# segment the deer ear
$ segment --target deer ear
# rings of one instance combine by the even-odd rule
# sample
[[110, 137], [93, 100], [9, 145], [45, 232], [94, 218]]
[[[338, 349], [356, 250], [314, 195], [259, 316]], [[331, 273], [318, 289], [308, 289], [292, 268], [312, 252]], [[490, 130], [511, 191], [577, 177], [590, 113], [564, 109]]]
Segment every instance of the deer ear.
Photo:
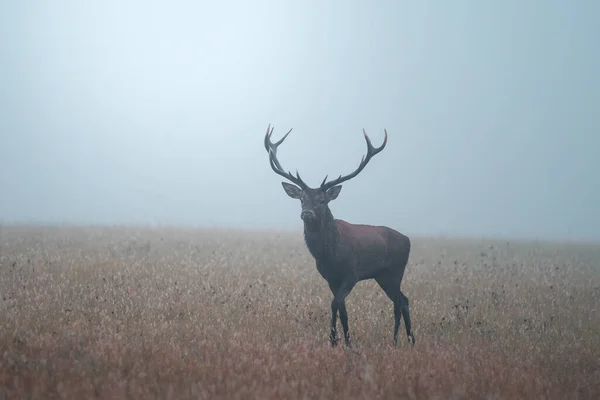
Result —
[[290, 197], [296, 199], [300, 199], [302, 195], [302, 190], [298, 187], [294, 185], [284, 182], [282, 182], [282, 185], [285, 191], [288, 195]]
[[342, 187], [341, 185], [337, 185], [332, 187], [326, 191], [326, 196], [328, 201], [330, 201], [335, 200], [338, 196], [340, 192]]

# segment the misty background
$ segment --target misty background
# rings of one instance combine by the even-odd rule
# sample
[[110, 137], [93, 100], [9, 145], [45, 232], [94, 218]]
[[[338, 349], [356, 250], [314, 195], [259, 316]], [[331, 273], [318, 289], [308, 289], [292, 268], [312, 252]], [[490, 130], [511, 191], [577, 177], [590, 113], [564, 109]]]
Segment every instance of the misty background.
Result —
[[330, 204], [334, 216], [351, 222], [387, 225], [410, 235], [453, 235], [550, 238], [554, 239], [600, 239], [599, 129], [600, 125], [600, 3], [589, 1], [435, 1], [413, 2], [394, 0], [368, 1], [139, 1], [107, 0], [95, 1], [2, 1], [0, 7], [0, 222], [110, 224], [165, 224], [249, 228], [302, 229], [299, 201], [288, 198], [270, 167], [262, 141], [269, 122], [274, 126], [274, 140], [294, 129], [277, 154], [285, 169], [299, 172], [308, 185], [317, 186], [327, 173], [331, 178], [354, 171], [366, 149], [363, 127], [378, 147], [387, 128], [388, 146], [354, 179], [344, 184], [339, 198]]

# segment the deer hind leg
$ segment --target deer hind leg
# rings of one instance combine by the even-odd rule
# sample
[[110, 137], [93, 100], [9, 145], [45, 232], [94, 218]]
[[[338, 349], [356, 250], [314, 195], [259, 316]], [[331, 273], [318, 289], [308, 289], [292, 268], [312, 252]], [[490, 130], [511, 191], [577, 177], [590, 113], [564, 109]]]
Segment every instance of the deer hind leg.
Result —
[[390, 274], [385, 274], [387, 275], [380, 276], [375, 279], [379, 285], [384, 291], [388, 297], [392, 300], [394, 307], [394, 335], [393, 337], [394, 341], [394, 345], [397, 345], [397, 340], [401, 316], [403, 315], [402, 310], [401, 294], [400, 290], [400, 286], [396, 279]]
[[411, 321], [408, 298], [400, 291], [400, 286], [402, 279], [402, 275], [399, 276], [391, 271], [374, 278], [394, 304], [394, 314], [395, 318], [394, 331], [394, 344], [397, 345], [397, 341], [400, 322], [401, 317], [403, 316], [409, 343], [413, 345], [415, 344], [415, 339], [412, 332]]
[[408, 298], [401, 292], [400, 293], [401, 307], [401, 311], [404, 318], [404, 321], [409, 343], [413, 345], [415, 344], [415, 339], [413, 334], [411, 325], [411, 321]]

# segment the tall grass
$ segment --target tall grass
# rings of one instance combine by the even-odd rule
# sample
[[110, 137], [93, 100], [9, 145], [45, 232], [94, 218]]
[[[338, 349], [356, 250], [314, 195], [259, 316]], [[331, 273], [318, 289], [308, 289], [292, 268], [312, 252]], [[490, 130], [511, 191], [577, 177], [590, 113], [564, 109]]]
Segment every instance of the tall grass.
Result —
[[360, 282], [346, 299], [353, 348], [328, 346], [331, 294], [304, 245], [301, 233], [214, 231], [138, 228], [68, 228], [0, 226], [0, 398], [135, 398], [310, 399], [435, 398], [569, 399], [600, 398], [600, 246], [588, 245], [412, 238], [413, 248], [402, 287], [409, 300], [417, 345], [412, 349], [404, 339], [397, 348], [392, 347], [393, 305], [374, 281]]

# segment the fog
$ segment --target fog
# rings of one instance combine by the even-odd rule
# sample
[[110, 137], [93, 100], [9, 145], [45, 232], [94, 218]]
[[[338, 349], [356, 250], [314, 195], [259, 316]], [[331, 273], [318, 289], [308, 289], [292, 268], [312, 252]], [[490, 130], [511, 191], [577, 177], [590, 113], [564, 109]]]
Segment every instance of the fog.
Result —
[[262, 141], [269, 122], [274, 126], [274, 140], [294, 129], [277, 154], [282, 164], [314, 187], [327, 175], [334, 177], [354, 171], [366, 149], [362, 128], [379, 147], [387, 128], [388, 146], [355, 178], [343, 184], [340, 197], [330, 204], [334, 216], [351, 222], [388, 225], [407, 234], [518, 237], [558, 239], [600, 239], [600, 184], [596, 175], [600, 169], [600, 51], [598, 47], [600, 3], [588, 1], [386, 1], [162, 1], [107, 0], [91, 2], [73, 1], [4, 1], [0, 6], [0, 138], [0, 221], [83, 224], [161, 224], [254, 229], [302, 229], [299, 201], [288, 198], [270, 167]]

